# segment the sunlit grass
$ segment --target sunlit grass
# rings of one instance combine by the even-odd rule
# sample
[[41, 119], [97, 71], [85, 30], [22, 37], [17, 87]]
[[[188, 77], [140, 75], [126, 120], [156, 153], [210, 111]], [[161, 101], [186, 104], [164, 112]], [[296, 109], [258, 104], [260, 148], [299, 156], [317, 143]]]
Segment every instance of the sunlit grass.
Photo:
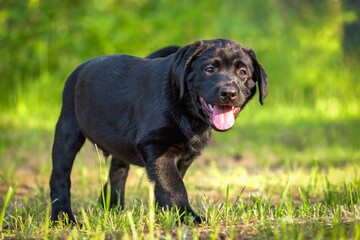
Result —
[[[81, 194], [76, 190], [74, 195], [75, 217], [80, 224], [72, 228], [61, 223], [48, 229], [49, 223], [47, 201], [41, 201], [36, 196], [30, 196], [33, 200], [25, 205], [21, 200], [16, 201], [12, 198], [4, 223], [3, 236], [11, 237], [50, 238], [104, 238], [115, 237], [136, 239], [167, 238], [191, 238], [195, 237], [217, 238], [222, 236], [233, 238], [237, 236], [263, 238], [271, 237], [284, 239], [291, 238], [305, 239], [316, 236], [320, 238], [332, 236], [339, 238], [354, 238], [359, 235], [359, 208], [360, 166], [351, 166], [355, 172], [349, 175], [349, 169], [335, 170], [338, 177], [335, 181], [328, 179], [328, 172], [313, 168], [310, 175], [303, 171], [291, 171], [279, 170], [275, 177], [262, 172], [255, 174], [247, 175], [248, 181], [236, 184], [227, 177], [239, 174], [237, 169], [224, 171], [222, 175], [211, 176], [220, 185], [216, 186], [209, 186], [205, 183], [195, 186], [193, 181], [197, 178], [196, 171], [190, 171], [185, 180], [189, 189], [189, 194], [192, 204], [197, 212], [206, 218], [206, 222], [199, 225], [193, 225], [190, 219], [186, 224], [182, 222], [176, 209], [165, 211], [153, 204], [153, 187], [147, 182], [140, 195], [136, 197], [132, 191], [126, 197], [127, 203], [124, 211], [104, 211], [94, 200], [90, 205], [86, 205], [82, 199], [90, 197], [94, 192], [99, 193], [100, 183], [91, 185]], [[138, 185], [136, 181], [142, 174], [143, 169], [136, 169], [130, 173], [127, 189], [133, 189]], [[273, 180], [265, 185], [270, 189], [274, 189], [269, 192], [252, 183], [261, 182], [265, 183], [268, 178]], [[204, 177], [211, 174], [212, 168], [206, 168], [202, 170]], [[216, 196], [208, 197], [214, 187], [217, 191]], [[79, 179], [73, 182], [74, 189], [78, 186]], [[94, 175], [98, 174], [98, 169], [91, 169]], [[74, 169], [73, 175], [78, 174], [80, 169]], [[232, 182], [229, 186], [224, 182]]]

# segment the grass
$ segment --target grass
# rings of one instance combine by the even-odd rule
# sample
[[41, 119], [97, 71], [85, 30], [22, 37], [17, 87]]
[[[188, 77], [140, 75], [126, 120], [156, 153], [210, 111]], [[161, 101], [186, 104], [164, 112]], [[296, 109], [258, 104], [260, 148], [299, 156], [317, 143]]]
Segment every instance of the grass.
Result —
[[[185, 224], [179, 221], [179, 213], [174, 209], [168, 212], [158, 208], [154, 205], [153, 190], [150, 184], [142, 190], [142, 194], [135, 196], [131, 189], [127, 198], [128, 202], [125, 211], [121, 212], [115, 210], [105, 211], [94, 200], [88, 205], [81, 201], [81, 197], [75, 195], [74, 201], [76, 218], [80, 224], [72, 228], [62, 223], [55, 227], [47, 228], [53, 224], [49, 222], [49, 205], [38, 207], [42, 204], [38, 197], [34, 197], [34, 202], [26, 205], [20, 205], [15, 201], [11, 211], [7, 214], [5, 228], [2, 233], [4, 237], [46, 238], [46, 236], [53, 238], [93, 238], [97, 239], [112, 238], [125, 238], [140, 239], [163, 238], [167, 239], [200, 238], [218, 239], [227, 237], [232, 238], [251, 238], [298, 239], [315, 238], [322, 239], [326, 237], [347, 239], [359, 237], [360, 232], [359, 213], [359, 176], [352, 178], [343, 186], [331, 183], [322, 172], [312, 172], [318, 175], [318, 181], [315, 186], [313, 182], [308, 183], [308, 188], [303, 190], [294, 180], [300, 178], [304, 178], [304, 172], [292, 172], [292, 177], [287, 184], [278, 179], [278, 192], [270, 196], [263, 192], [255, 193], [251, 192], [252, 188], [245, 187], [244, 191], [238, 191], [236, 185], [232, 187], [226, 186], [220, 187], [217, 199], [211, 199], [206, 195], [193, 190], [189, 192], [193, 199], [192, 204], [202, 216], [206, 217], [207, 222], [197, 226], [193, 225], [191, 219]], [[133, 189], [135, 181], [142, 169], [136, 169], [135, 173], [132, 174], [128, 188]], [[258, 174], [250, 177], [254, 180], [264, 178]], [[345, 169], [339, 172], [347, 173], [349, 169]], [[232, 174], [228, 170], [225, 174]], [[208, 174], [209, 169], [203, 173]], [[220, 177], [216, 176], [214, 181]], [[358, 166], [356, 171], [360, 171]]]
[[226, 133], [214, 133], [210, 145], [190, 169], [185, 177], [185, 182], [192, 205], [200, 215], [206, 217], [206, 222], [197, 226], [192, 223], [191, 217], [187, 217], [186, 223], [180, 222], [179, 212], [175, 209], [167, 211], [158, 208], [154, 203], [153, 186], [147, 179], [143, 168], [131, 167], [126, 188], [126, 206], [124, 211], [112, 210], [105, 212], [97, 200], [100, 194], [106, 200], [107, 196], [101, 193], [101, 186], [106, 180], [110, 164], [97, 154], [95, 146], [87, 143], [76, 159], [72, 173], [72, 200], [75, 217], [80, 224], [74, 227], [66, 225], [67, 219], [55, 226], [49, 219], [50, 208], [48, 183], [51, 170], [50, 150], [56, 114], [50, 114], [46, 121], [40, 112], [33, 111], [33, 115], [16, 113], [3, 115], [0, 119], [0, 127], [3, 134], [0, 137], [0, 172], [1, 176], [0, 199], [2, 228], [1, 237], [8, 238], [77, 239], [82, 238], [105, 239], [115, 238], [128, 239], [272, 239], [360, 239], [360, 165], [358, 117], [344, 107], [335, 116], [327, 113], [316, 107], [268, 106], [261, 107], [254, 101], [241, 114], [234, 129]]

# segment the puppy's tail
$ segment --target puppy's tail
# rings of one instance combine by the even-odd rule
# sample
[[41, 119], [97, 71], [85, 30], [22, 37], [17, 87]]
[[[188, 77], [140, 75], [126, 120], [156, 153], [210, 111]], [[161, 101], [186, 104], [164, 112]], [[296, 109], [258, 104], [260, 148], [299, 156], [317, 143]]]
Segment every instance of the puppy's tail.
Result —
[[165, 57], [172, 54], [176, 52], [180, 47], [176, 46], [169, 46], [164, 48], [163, 48], [152, 53], [148, 56], [145, 58], [151, 59]]

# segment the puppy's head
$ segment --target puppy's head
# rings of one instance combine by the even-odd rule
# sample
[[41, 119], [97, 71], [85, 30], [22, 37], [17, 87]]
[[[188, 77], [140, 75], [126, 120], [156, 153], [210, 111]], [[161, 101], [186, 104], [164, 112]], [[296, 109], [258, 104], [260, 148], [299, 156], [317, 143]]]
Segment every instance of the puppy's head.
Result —
[[189, 96], [193, 107], [192, 111], [200, 118], [207, 122], [212, 128], [218, 131], [225, 131], [230, 129], [234, 124], [236, 117], [246, 104], [254, 95], [256, 91], [256, 87], [255, 83], [257, 82], [260, 94], [260, 103], [262, 104], [268, 92], [268, 80], [265, 71], [258, 62], [253, 49], [241, 47], [241, 45], [229, 40], [218, 39], [209, 41], [198, 41], [179, 49], [175, 55], [175, 61], [173, 67], [173, 77], [176, 85], [180, 91], [180, 98], [183, 98], [185, 94]]

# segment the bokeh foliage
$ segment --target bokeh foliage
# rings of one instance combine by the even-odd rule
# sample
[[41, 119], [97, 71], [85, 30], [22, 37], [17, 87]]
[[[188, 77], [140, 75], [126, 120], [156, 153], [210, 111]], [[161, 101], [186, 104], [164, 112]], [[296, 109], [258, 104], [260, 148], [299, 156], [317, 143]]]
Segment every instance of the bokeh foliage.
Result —
[[275, 0], [270, 1], [256, 0], [252, 1], [218, 0], [179, 1], [175, 0], [92, 0], [88, 1], [78, 0], [51, 1], [31, 0], [0, 0], [0, 54], [3, 60], [0, 66], [0, 86], [2, 90], [0, 97], [0, 105], [2, 109], [14, 108], [18, 111], [38, 111], [43, 107], [44, 112], [51, 111], [60, 104], [60, 97], [63, 84], [67, 77], [75, 67], [90, 58], [105, 54], [126, 53], [142, 57], [159, 48], [169, 45], [183, 45], [199, 39], [228, 38], [250, 47], [256, 51], [259, 60], [268, 73], [270, 81], [270, 93], [268, 99], [271, 104], [300, 103], [326, 108], [344, 106], [353, 114], [358, 115], [360, 110], [356, 103], [360, 87], [358, 79], [359, 72], [358, 49], [355, 44], [345, 52], [344, 39], [357, 39], [359, 33], [344, 30], [351, 24], [359, 22], [357, 8], [350, 6], [352, 1], [297, 1]]

